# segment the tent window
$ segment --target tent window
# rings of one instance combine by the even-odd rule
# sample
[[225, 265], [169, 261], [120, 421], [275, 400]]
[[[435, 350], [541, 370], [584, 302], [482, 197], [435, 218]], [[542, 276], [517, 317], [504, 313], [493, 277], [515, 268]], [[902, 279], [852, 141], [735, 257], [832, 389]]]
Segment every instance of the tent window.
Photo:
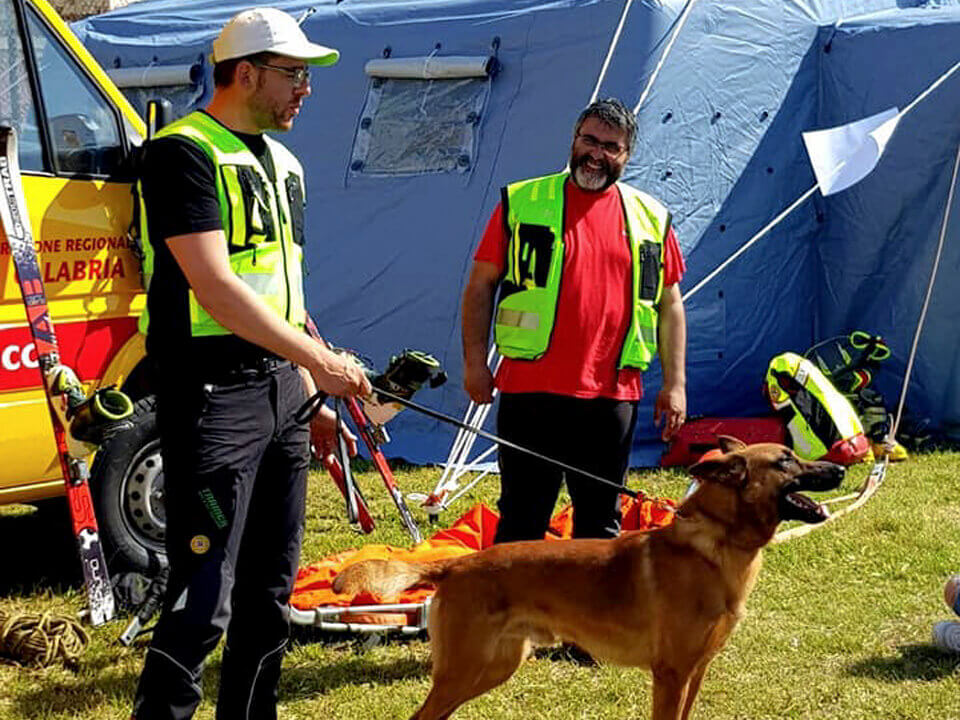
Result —
[[370, 61], [366, 69], [371, 81], [355, 138], [350, 165], [350, 175], [392, 176], [447, 172], [469, 173], [474, 165], [480, 122], [488, 98], [494, 61], [490, 58], [431, 57]]
[[140, 67], [118, 67], [106, 70], [109, 77], [141, 115], [145, 117], [147, 106], [150, 100], [159, 99], [169, 100], [173, 108], [173, 118], [182, 117], [199, 105], [205, 91], [203, 68], [199, 62], [193, 64], [159, 65]]

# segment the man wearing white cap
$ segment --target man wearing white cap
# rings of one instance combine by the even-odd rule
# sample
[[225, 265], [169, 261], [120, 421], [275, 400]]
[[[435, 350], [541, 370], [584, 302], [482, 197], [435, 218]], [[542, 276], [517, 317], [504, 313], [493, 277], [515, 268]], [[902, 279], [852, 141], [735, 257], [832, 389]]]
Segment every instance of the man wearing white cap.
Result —
[[[317, 387], [332, 395], [366, 395], [371, 389], [360, 368], [304, 334], [305, 311], [301, 272], [305, 189], [302, 167], [293, 154], [263, 132], [290, 130], [309, 91], [310, 67], [334, 64], [338, 51], [309, 42], [293, 17], [273, 8], [257, 8], [235, 15], [213, 43], [215, 93], [205, 111], [196, 111], [162, 129], [147, 145], [139, 186], [145, 274], [148, 286], [147, 311], [141, 321], [155, 375], [158, 423], [165, 480], [166, 544], [170, 567], [167, 595], [138, 686], [133, 714], [139, 720], [191, 718], [201, 700], [201, 675], [205, 658], [227, 631], [216, 716], [222, 720], [274, 720], [281, 660], [289, 631], [287, 604], [298, 565], [311, 431], [321, 453], [332, 445], [337, 427], [328, 409], [309, 428], [294, 421], [297, 409]], [[355, 438], [343, 430], [355, 450]]]

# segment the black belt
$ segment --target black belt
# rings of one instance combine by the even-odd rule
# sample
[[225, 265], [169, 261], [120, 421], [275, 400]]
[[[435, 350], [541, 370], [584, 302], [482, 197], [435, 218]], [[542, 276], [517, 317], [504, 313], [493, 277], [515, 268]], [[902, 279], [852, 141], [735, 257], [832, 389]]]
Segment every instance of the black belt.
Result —
[[226, 384], [261, 378], [274, 374], [293, 365], [291, 361], [281, 358], [259, 358], [247, 360], [227, 367], [192, 369], [189, 372], [190, 377], [205, 383]]

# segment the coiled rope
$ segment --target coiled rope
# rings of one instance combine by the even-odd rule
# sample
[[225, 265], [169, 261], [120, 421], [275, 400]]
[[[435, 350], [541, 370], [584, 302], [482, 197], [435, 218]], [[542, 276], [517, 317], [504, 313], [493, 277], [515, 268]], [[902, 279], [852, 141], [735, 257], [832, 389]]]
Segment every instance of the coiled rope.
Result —
[[86, 630], [77, 622], [68, 618], [55, 616], [48, 613], [39, 614], [10, 612], [0, 609], [0, 658], [7, 662], [20, 666], [42, 668], [59, 661], [67, 667], [76, 667], [80, 656], [89, 643], [89, 636]]

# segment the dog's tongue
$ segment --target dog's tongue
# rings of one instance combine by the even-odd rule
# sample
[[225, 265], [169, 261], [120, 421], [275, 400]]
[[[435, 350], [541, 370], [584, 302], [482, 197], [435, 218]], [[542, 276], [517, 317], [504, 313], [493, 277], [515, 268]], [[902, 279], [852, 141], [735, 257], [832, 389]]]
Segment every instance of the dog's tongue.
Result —
[[829, 511], [827, 507], [816, 502], [810, 498], [798, 492], [794, 492], [786, 494], [786, 500], [791, 504], [800, 510], [807, 513], [815, 513], [825, 520], [829, 515]]

